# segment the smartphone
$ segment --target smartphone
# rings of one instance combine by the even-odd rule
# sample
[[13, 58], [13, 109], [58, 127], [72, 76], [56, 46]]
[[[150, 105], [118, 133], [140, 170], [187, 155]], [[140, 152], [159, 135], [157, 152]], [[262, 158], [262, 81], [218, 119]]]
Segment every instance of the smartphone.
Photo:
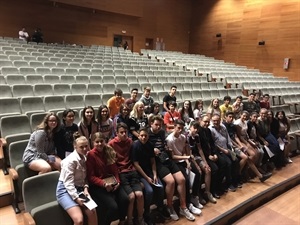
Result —
[[83, 199], [85, 201], [83, 202], [88, 202], [89, 200], [89, 198], [82, 192], [80, 193], [79, 194], [79, 198]]

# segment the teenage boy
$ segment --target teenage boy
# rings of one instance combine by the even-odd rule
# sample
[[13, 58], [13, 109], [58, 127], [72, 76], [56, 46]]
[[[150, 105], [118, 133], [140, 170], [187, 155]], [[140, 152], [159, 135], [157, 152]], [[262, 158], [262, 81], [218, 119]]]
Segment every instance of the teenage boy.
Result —
[[138, 94], [138, 90], [137, 88], [133, 88], [131, 91], [131, 96], [130, 98], [125, 100], [125, 104], [129, 106], [128, 107], [130, 108], [131, 111], [134, 105], [138, 100], [137, 99]]
[[175, 122], [177, 119], [181, 119], [181, 117], [180, 113], [176, 110], [177, 104], [176, 102], [172, 101], [170, 101], [169, 104], [169, 111], [166, 112], [164, 116], [164, 125], [165, 123], [167, 133], [168, 133], [172, 132], [174, 128]]
[[177, 165], [170, 157], [170, 152], [166, 145], [165, 136], [166, 138], [165, 132], [162, 128], [163, 123], [163, 119], [159, 116], [154, 116], [151, 120], [150, 124], [149, 135], [149, 140], [154, 146], [154, 152], [156, 156], [157, 168], [157, 173], [160, 179], [165, 182], [165, 190], [167, 201], [167, 205], [170, 216], [172, 220], [178, 220], [179, 218], [176, 212], [173, 207], [173, 198], [175, 187], [175, 181], [177, 185], [177, 192], [178, 190], [181, 211], [185, 213], [185, 217], [189, 220], [194, 221], [195, 218], [186, 207], [186, 194], [185, 179], [183, 175], [179, 169]]
[[252, 112], [256, 112], [258, 113], [260, 109], [259, 108], [259, 107], [256, 103], [254, 97], [255, 99], [255, 93], [250, 93], [248, 97], [248, 100], [244, 102], [243, 103], [243, 110], [249, 111], [248, 112], [250, 115]]
[[[200, 128], [200, 124], [196, 121], [192, 121], [190, 125], [190, 127], [189, 132], [187, 136], [187, 140], [195, 160], [195, 161], [199, 167], [200, 166], [201, 170], [205, 175], [204, 181], [205, 183], [205, 196], [211, 203], [215, 203], [217, 202], [215, 198], [213, 196], [210, 191], [211, 181], [211, 169], [209, 165], [208, 164], [202, 149], [200, 139], [198, 132]], [[191, 202], [197, 207], [197, 203], [199, 203], [199, 189], [195, 189], [194, 185], [192, 189], [192, 195], [195, 196], [191, 198]]]
[[225, 119], [225, 113], [229, 111], [233, 111], [233, 108], [231, 104], [230, 106], [231, 98], [230, 96], [225, 96], [223, 100], [224, 101], [222, 105], [220, 106], [221, 116], [222, 119]]
[[153, 201], [158, 207], [158, 212], [161, 212], [163, 218], [169, 218], [170, 216], [167, 210], [163, 205], [164, 193], [163, 185], [158, 177], [157, 173], [156, 164], [155, 160], [154, 147], [149, 141], [149, 136], [148, 132], [146, 128], [139, 129], [139, 138], [133, 144], [132, 154], [132, 158], [133, 164], [140, 176], [140, 179], [144, 186], [145, 207], [144, 216], [145, 221], [148, 225], [153, 224], [154, 221], [151, 221], [150, 216], [150, 206]]
[[[195, 206], [200, 208], [204, 208], [197, 199], [197, 203], [195, 197], [196, 197], [200, 188], [201, 176], [201, 170], [198, 165], [194, 162], [193, 163], [194, 159], [191, 154], [189, 146], [186, 139], [185, 135], [182, 134], [185, 125], [184, 121], [180, 120], [176, 120], [174, 129], [172, 133], [168, 135], [166, 139], [167, 145], [170, 150], [172, 154], [172, 158], [175, 162], [185, 178], [186, 196], [186, 205], [188, 206], [188, 210], [192, 213], [196, 215], [200, 215], [202, 210], [195, 208], [191, 201], [192, 197], [190, 193], [190, 179], [188, 175], [187, 170], [192, 171], [195, 175], [193, 183], [193, 187], [195, 185], [196, 193], [194, 191], [194, 202], [196, 202]], [[180, 214], [186, 216], [186, 209], [180, 208]]]
[[145, 114], [150, 114], [150, 110], [152, 105], [154, 102], [154, 100], [152, 96], [150, 96], [151, 91], [151, 87], [148, 87], [148, 86], [144, 88], [144, 92], [139, 101], [143, 102], [144, 106]]
[[169, 110], [169, 102], [174, 101], [172, 102], [176, 102], [176, 97], [175, 95], [177, 90], [177, 86], [173, 85], [172, 85], [168, 94], [164, 96], [163, 101], [163, 110], [164, 112], [168, 112]]
[[[225, 121], [224, 119], [223, 124], [226, 128], [230, 137], [234, 147], [235, 147], [235, 152], [238, 158], [240, 159], [239, 164], [239, 176], [241, 176], [242, 171], [245, 165], [247, 164], [250, 168], [259, 178], [261, 182], [263, 182], [269, 178], [271, 177], [272, 173], [261, 174], [253, 162], [252, 158], [247, 151], [248, 150], [237, 135], [237, 130], [236, 126], [233, 122], [233, 116], [234, 116], [233, 112], [227, 112], [225, 116]], [[241, 187], [241, 178], [239, 178], [239, 182], [238, 186]], [[242, 115], [243, 116], [244, 112]]]
[[119, 113], [121, 105], [124, 104], [125, 100], [122, 96], [123, 94], [122, 90], [120, 89], [116, 89], [114, 92], [114, 96], [110, 98], [107, 102], [107, 105], [109, 109], [110, 114], [110, 118], [112, 119]]
[[127, 225], [133, 225], [133, 214], [135, 202], [136, 202], [137, 216], [137, 225], [144, 225], [143, 215], [144, 211], [144, 199], [142, 189], [140, 182], [139, 176], [130, 159], [130, 157], [132, 146], [132, 140], [128, 137], [127, 132], [128, 134], [128, 128], [126, 124], [121, 122], [117, 126], [117, 136], [108, 143], [116, 152], [116, 163], [118, 167], [120, 175], [121, 186], [127, 194], [129, 199], [129, 202], [127, 214]]

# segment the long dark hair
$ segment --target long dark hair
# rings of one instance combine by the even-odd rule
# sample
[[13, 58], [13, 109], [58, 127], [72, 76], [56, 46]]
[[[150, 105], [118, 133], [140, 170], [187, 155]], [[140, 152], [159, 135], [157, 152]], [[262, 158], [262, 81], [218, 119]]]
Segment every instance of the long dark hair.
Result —
[[85, 113], [87, 109], [92, 109], [93, 113], [92, 121], [95, 121], [95, 111], [93, 107], [91, 106], [87, 106], [82, 110], [81, 121], [82, 123], [86, 125], [87, 125], [87, 120], [85, 116]]
[[[277, 118], [279, 122], [280, 121], [283, 123], [284, 124], [288, 124], [289, 122], [287, 117], [286, 116], [284, 111], [278, 111], [277, 113], [276, 111], [275, 118]], [[283, 118], [282, 120], [280, 120], [279, 120], [278, 116], [280, 112], [281, 114], [282, 112]]]
[[73, 113], [75, 117], [75, 111], [71, 109], [67, 109], [63, 111], [62, 116], [62, 121], [64, 125], [65, 123], [65, 119], [63, 118], [66, 118], [69, 113]]
[[107, 113], [106, 120], [110, 118], [110, 113], [108, 107], [105, 105], [100, 105], [98, 111], [97, 118], [97, 122], [100, 123], [101, 123], [102, 119], [102, 118], [101, 114], [103, 109], [107, 109]]

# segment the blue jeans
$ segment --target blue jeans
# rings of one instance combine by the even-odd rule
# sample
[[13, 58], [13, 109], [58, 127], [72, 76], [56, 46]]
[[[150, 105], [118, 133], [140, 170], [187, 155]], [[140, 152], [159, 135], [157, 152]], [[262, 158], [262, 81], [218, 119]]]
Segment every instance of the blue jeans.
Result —
[[[140, 179], [144, 186], [144, 209], [146, 214], [150, 212], [150, 206], [152, 203], [156, 204], [158, 208], [163, 206], [164, 192], [164, 187], [157, 187], [147, 182], [144, 178], [140, 178]], [[162, 183], [158, 178], [158, 182], [161, 186], [162, 184]]]

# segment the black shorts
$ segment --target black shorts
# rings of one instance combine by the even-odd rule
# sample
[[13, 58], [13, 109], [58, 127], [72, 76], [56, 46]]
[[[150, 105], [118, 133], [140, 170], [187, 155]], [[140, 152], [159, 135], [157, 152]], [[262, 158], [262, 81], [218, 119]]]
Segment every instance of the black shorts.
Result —
[[157, 165], [157, 173], [160, 179], [162, 179], [169, 174], [174, 174], [181, 171], [179, 169], [177, 164], [172, 160], [168, 159], [170, 160], [167, 160], [163, 163], [158, 162]]
[[120, 183], [122, 187], [128, 195], [133, 192], [140, 191], [142, 191], [142, 188], [139, 175], [138, 175], [137, 171], [131, 171], [122, 173], [119, 174], [120, 178]]

